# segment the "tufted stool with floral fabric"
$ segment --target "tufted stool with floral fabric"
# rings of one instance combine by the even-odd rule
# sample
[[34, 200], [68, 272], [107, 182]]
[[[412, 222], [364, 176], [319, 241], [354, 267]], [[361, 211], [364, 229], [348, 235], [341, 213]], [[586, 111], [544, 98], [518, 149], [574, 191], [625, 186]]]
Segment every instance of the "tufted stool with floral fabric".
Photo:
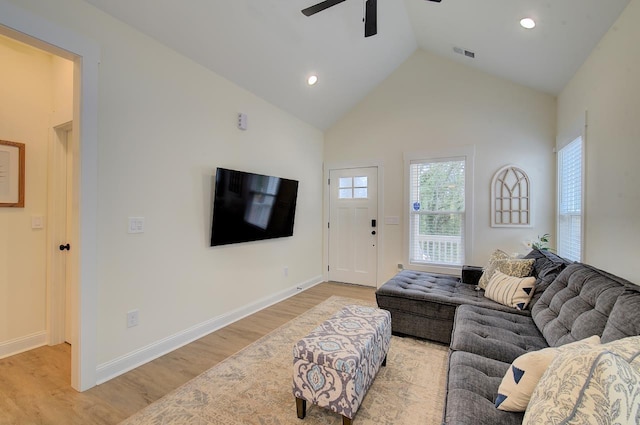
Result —
[[296, 399], [297, 414], [300, 419], [305, 418], [307, 401], [342, 415], [344, 425], [350, 425], [367, 391], [371, 385], [380, 367], [385, 365], [391, 338], [391, 317], [388, 311], [375, 308], [356, 305], [348, 305], [316, 328], [308, 335], [297, 342], [294, 347], [293, 392]]

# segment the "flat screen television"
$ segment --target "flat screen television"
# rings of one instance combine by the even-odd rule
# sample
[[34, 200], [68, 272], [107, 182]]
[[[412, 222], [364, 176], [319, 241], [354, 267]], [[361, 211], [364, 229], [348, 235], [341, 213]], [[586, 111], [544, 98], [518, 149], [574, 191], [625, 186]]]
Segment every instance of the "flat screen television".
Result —
[[298, 181], [276, 177], [222, 168], [217, 168], [216, 174], [211, 237], [211, 246], [216, 246], [260, 240], [292, 236], [294, 225], [298, 185]]

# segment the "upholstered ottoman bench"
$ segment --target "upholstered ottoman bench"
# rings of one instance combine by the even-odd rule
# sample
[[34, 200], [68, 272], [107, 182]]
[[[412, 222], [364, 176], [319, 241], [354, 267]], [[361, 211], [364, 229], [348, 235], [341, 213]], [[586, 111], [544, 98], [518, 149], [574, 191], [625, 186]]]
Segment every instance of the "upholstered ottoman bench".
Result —
[[380, 367], [385, 365], [391, 338], [391, 317], [389, 312], [378, 308], [350, 305], [345, 307], [316, 328], [308, 335], [296, 343], [293, 350], [293, 393], [296, 399], [297, 415], [302, 419], [306, 416], [306, 401], [342, 415], [344, 425], [350, 425]]

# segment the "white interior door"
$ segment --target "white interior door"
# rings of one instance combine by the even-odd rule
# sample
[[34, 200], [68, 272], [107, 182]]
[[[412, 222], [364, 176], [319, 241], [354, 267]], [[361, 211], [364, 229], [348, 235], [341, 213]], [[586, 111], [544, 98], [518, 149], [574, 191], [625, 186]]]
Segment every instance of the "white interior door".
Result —
[[[49, 327], [49, 344], [54, 345], [72, 341], [71, 320], [72, 316], [71, 287], [68, 283], [70, 275], [69, 271], [70, 263], [66, 246], [70, 242], [69, 234], [71, 215], [67, 212], [72, 210], [72, 175], [73, 153], [71, 148], [72, 134], [72, 125], [69, 123], [55, 128], [55, 139], [52, 144], [50, 160], [49, 189], [50, 193], [49, 218], [51, 230], [49, 237], [49, 260], [50, 279], [48, 295]], [[61, 249], [62, 245], [66, 249]]]
[[377, 167], [330, 170], [329, 180], [330, 192], [329, 251], [329, 280], [371, 286], [375, 287], [377, 280], [377, 258], [378, 208]]
[[[64, 230], [65, 240], [61, 243], [68, 244], [71, 239], [70, 234], [72, 215], [68, 213], [73, 210], [73, 197], [71, 196], [73, 189], [73, 150], [69, 148], [73, 139], [73, 130], [71, 127], [66, 133], [66, 144], [67, 148], [66, 163], [64, 169], [66, 178], [65, 197], [66, 201], [64, 211], [65, 223]], [[72, 338], [72, 320], [73, 316], [72, 311], [72, 286], [69, 281], [69, 278], [72, 274], [70, 269], [72, 262], [68, 260], [67, 255], [63, 255], [65, 264], [64, 272], [65, 302], [65, 329], [64, 333], [65, 337], [65, 342], [71, 344]]]

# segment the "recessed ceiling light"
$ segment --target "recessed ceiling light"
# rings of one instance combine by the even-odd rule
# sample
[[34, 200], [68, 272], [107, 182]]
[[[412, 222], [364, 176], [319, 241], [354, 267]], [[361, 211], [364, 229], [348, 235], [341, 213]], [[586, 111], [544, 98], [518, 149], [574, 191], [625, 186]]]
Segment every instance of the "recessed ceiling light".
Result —
[[520, 20], [520, 24], [523, 28], [528, 29], [533, 29], [536, 25], [535, 21], [533, 19], [529, 18], [524, 18]]
[[308, 77], [307, 81], [308, 85], [315, 85], [317, 83], [318, 79], [319, 78], [315, 75], [312, 75]]

